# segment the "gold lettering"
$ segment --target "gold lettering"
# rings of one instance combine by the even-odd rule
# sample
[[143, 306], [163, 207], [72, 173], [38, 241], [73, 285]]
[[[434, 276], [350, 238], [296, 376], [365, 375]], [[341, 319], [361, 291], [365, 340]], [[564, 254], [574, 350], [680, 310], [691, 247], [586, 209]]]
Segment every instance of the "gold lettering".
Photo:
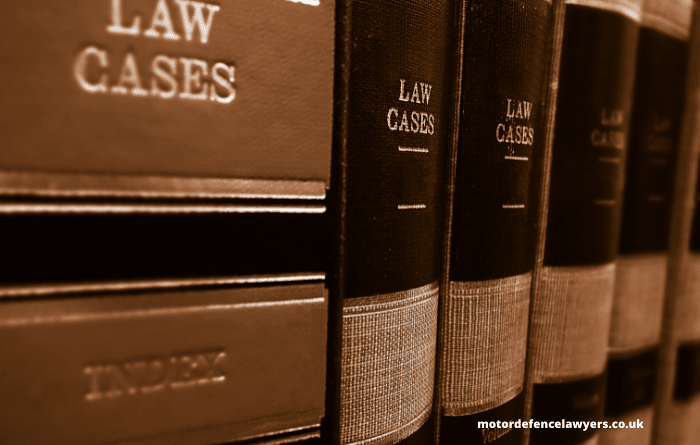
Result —
[[[195, 1], [177, 0], [176, 1], [180, 8], [185, 35], [187, 41], [191, 41], [194, 33], [196, 23], [200, 36], [200, 41], [202, 44], [207, 43], [210, 30], [212, 25], [214, 13], [220, 10], [220, 6]], [[205, 20], [203, 11], [205, 7], [208, 12], [208, 15]], [[189, 10], [191, 6], [194, 10], [194, 14], [190, 17]]]
[[420, 98], [418, 85], [417, 81], [414, 85], [413, 93], [410, 101], [414, 103], [421, 103]]
[[180, 58], [180, 61], [183, 67], [183, 80], [182, 91], [179, 95], [179, 97], [184, 99], [203, 100], [207, 100], [208, 84], [202, 81], [201, 77], [208, 74], [206, 61], [196, 59]]
[[164, 31], [163, 38], [170, 40], [179, 40], [180, 36], [174, 32], [172, 21], [170, 17], [170, 12], [165, 1], [166, 0], [159, 0], [156, 7], [150, 28], [144, 32], [144, 35], [153, 38], [160, 38], [161, 35], [156, 28], [160, 28]]
[[408, 95], [404, 93], [405, 81], [405, 79], [400, 79], [400, 88], [399, 101], [408, 102], [410, 99]]
[[107, 32], [117, 34], [131, 35], [135, 36], [140, 33], [140, 25], [141, 19], [138, 15], [135, 16], [131, 26], [127, 28], [122, 25], [121, 4], [121, 0], [111, 0], [111, 12], [112, 24], [106, 27]]
[[97, 83], [92, 83], [87, 79], [88, 63], [89, 59], [95, 59], [101, 68], [108, 68], [108, 60], [106, 51], [90, 46], [81, 51], [76, 60], [74, 66], [74, 76], [81, 88], [90, 93], [103, 93], [108, 91], [108, 76], [105, 72], [101, 75]]
[[[234, 76], [235, 70], [234, 66], [229, 66], [218, 61], [212, 68], [212, 78], [214, 82], [210, 88], [210, 99], [218, 102], [224, 104], [230, 103], [235, 99], [236, 91], [233, 85], [232, 85], [235, 80]], [[214, 84], [218, 85], [226, 91], [227, 95], [225, 96], [219, 96], [216, 92]], [[225, 75], [224, 77], [218, 72], [223, 71]]]
[[[127, 53], [125, 58], [117, 85], [113, 86], [111, 89], [112, 93], [125, 94], [130, 93], [135, 96], [147, 96], [149, 92], [142, 88], [141, 84], [141, 80], [138, 72], [138, 68], [133, 53]], [[130, 91], [126, 86], [131, 86]]]
[[[151, 95], [166, 99], [169, 99], [174, 97], [177, 91], [177, 81], [175, 77], [177, 73], [177, 60], [174, 58], [168, 57], [164, 55], [158, 55], [153, 60], [151, 70], [154, 76], [151, 80]], [[162, 89], [158, 86], [163, 84], [167, 85], [169, 89]], [[162, 83], [158, 83], [159, 79]]]

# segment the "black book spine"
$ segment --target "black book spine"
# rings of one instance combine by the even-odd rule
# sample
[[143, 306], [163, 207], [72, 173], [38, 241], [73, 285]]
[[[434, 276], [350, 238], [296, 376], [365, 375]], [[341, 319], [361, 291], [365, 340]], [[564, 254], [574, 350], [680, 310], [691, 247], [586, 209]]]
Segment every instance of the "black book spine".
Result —
[[[548, 203], [542, 267], [538, 267], [534, 279], [530, 324], [525, 417], [543, 421], [561, 421], [560, 413], [566, 413], [567, 422], [602, 419], [605, 393], [605, 366], [621, 212], [625, 157], [630, 124], [641, 2], [606, 1], [602, 2], [568, 1], [566, 5], [552, 154], [551, 179]], [[598, 430], [564, 429], [532, 429], [527, 442], [534, 444], [579, 444], [592, 440]]]
[[397, 2], [364, 0], [351, 2], [350, 60], [346, 151], [344, 155], [344, 226], [343, 308], [339, 440], [343, 444], [367, 443], [378, 444], [418, 441], [430, 428], [434, 381], [438, 294], [441, 262], [443, 214], [449, 132], [453, 50], [454, 2], [450, 0]]
[[495, 428], [477, 428], [478, 420], [516, 420], [521, 414], [528, 315], [537, 203], [536, 191], [542, 169], [536, 164], [541, 161], [544, 138], [542, 98], [548, 64], [548, 39], [551, 28], [552, 3], [546, 0], [521, 0], [510, 2], [467, 0], [461, 6], [463, 27], [462, 78], [460, 87], [457, 148], [452, 209], [448, 288], [442, 289], [438, 376], [438, 437], [441, 444], [481, 443], [520, 444], [521, 431]]

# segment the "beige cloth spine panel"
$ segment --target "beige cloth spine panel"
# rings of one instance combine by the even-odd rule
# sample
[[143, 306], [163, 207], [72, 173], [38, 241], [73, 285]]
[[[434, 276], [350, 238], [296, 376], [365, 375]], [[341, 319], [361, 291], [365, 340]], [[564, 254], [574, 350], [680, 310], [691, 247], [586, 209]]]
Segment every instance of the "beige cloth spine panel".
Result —
[[539, 289], [539, 295], [533, 295], [529, 349], [532, 359], [529, 382], [534, 383], [551, 383], [571, 381], [600, 374], [605, 368], [612, 299], [614, 285], [615, 263], [594, 266], [543, 267], [539, 280], [535, 289]]
[[[691, 253], [688, 258], [685, 286], [681, 291], [676, 302], [673, 328], [675, 331], [676, 347], [685, 342], [700, 342], [700, 255], [696, 253]], [[679, 402], [672, 399], [667, 409], [662, 410], [658, 413], [659, 417], [658, 433], [659, 445], [695, 445], [700, 444], [700, 396], [696, 396], [686, 402]], [[663, 360], [659, 371], [675, 377], [675, 362], [670, 362]], [[675, 380], [672, 376], [670, 380]]]
[[[618, 257], [614, 296], [613, 301], [609, 345], [609, 356], [613, 358], [658, 345], [660, 335], [667, 263], [667, 255], [663, 253], [626, 255]], [[645, 445], [650, 443], [653, 418], [653, 406], [648, 406], [620, 416], [606, 419], [610, 422], [615, 421], [623, 421], [627, 423], [639, 419], [644, 422], [644, 429], [611, 429], [601, 430], [600, 445]]]
[[659, 340], [661, 326], [664, 290], [667, 264], [666, 254], [641, 254], [637, 255], [622, 256], [618, 258], [609, 345], [611, 354], [628, 352], [633, 350], [656, 345]]
[[527, 325], [531, 277], [530, 272], [516, 276], [491, 280], [468, 282], [451, 282], [444, 311], [445, 328], [442, 340], [443, 350], [440, 366], [440, 397], [442, 413], [447, 416], [461, 416], [473, 414], [501, 405], [518, 395], [523, 387], [527, 333]]
[[437, 322], [438, 286], [437, 282], [411, 290], [388, 294], [344, 300], [341, 393], [341, 444], [373, 444], [380, 445], [398, 442], [419, 429], [425, 422], [430, 414], [433, 391]]

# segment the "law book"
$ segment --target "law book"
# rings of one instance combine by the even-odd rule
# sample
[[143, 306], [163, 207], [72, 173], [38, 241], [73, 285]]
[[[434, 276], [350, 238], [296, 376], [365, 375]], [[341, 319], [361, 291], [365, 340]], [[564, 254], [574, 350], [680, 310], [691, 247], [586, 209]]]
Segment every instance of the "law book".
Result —
[[669, 226], [679, 138], [684, 99], [690, 2], [668, 2], [646, 1], [643, 5], [638, 49], [633, 111], [631, 124], [620, 245], [612, 310], [607, 370], [607, 387], [605, 407], [606, 420], [637, 426], [637, 420], [643, 421], [643, 428], [608, 429], [601, 432], [600, 444], [651, 444], [654, 392], [666, 275]]
[[697, 420], [700, 415], [700, 398], [698, 394], [698, 346], [700, 338], [700, 308], [698, 304], [698, 272], [700, 265], [698, 250], [700, 236], [698, 208], [698, 163], [700, 156], [700, 79], [698, 75], [700, 64], [700, 11], [693, 1], [690, 32], [688, 42], [688, 55], [685, 91], [685, 101], [679, 147], [679, 159], [676, 177], [671, 219], [667, 276], [659, 352], [659, 370], [656, 381], [653, 442], [660, 445], [675, 444], [682, 445], [696, 443], [700, 438], [700, 431]]
[[331, 326], [340, 337], [334, 349], [342, 349], [340, 359], [328, 372], [339, 377], [338, 400], [329, 402], [328, 419], [338, 417], [337, 427], [325, 436], [335, 444], [377, 444], [410, 443], [429, 439], [433, 395], [444, 198], [452, 89], [454, 2], [414, 0], [403, 2], [358, 0], [338, 8], [343, 30], [337, 46], [345, 58], [336, 62], [344, 89], [336, 89], [336, 100], [341, 103], [336, 113], [337, 121], [330, 208], [336, 229], [335, 265], [328, 298], [342, 305], [342, 328]]
[[441, 444], [486, 443], [515, 444], [521, 441], [521, 431], [516, 429], [477, 428], [478, 421], [517, 420], [522, 411], [527, 328], [536, 216], [544, 141], [544, 88], [549, 74], [552, 3], [543, 0], [507, 2], [487, 1], [459, 1], [460, 27], [458, 56], [460, 65], [455, 94], [458, 107], [453, 127], [455, 152], [452, 158], [447, 236], [441, 293], [436, 402], [436, 441]]
[[[546, 211], [542, 212], [540, 222], [547, 232], [539, 241], [533, 280], [526, 373], [524, 418], [540, 421], [590, 421], [602, 419], [605, 394], [605, 371], [621, 212], [625, 158], [630, 122], [641, 2], [572, 0], [566, 2], [549, 188]], [[585, 430], [565, 424], [563, 429], [526, 429], [526, 444], [597, 444], [597, 429], [589, 428]]]
[[2, 152], [0, 156], [0, 192], [1, 196], [74, 197], [300, 199], [322, 200], [329, 184], [332, 119], [334, 20], [334, 0], [208, 2], [189, 0], [104, 0], [67, 3], [50, 0], [35, 0], [11, 5], [0, 20], [1, 34], [0, 56], [5, 67], [0, 74], [3, 107], [0, 114]]
[[288, 442], [318, 436], [325, 412], [328, 309], [325, 275], [328, 259], [327, 190], [329, 186], [333, 108], [335, 5], [333, 1], [228, 2], [107, 0], [71, 3], [39, 0], [9, 6], [0, 20], [1, 93], [0, 218], [6, 267], [0, 272], [0, 328], [4, 349], [0, 443], [157, 443]]
[[327, 299], [322, 278], [310, 276], [303, 281], [290, 278], [270, 283], [258, 282], [252, 277], [161, 281], [155, 284], [132, 282], [84, 286], [74, 285], [53, 289], [52, 298], [5, 293], [0, 309], [0, 348], [3, 354], [0, 389], [2, 395], [0, 439], [6, 444], [186, 443], [195, 444], [242, 440], [273, 443], [317, 436], [324, 409]]

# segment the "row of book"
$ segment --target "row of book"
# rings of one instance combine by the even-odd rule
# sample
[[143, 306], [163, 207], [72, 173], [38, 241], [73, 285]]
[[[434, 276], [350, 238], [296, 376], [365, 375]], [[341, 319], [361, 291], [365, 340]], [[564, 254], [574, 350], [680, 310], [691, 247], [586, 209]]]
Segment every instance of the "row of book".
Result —
[[[0, 443], [285, 443], [303, 441], [336, 444], [696, 444], [700, 436], [700, 210], [696, 210], [700, 133], [700, 12], [686, 0], [405, 0], [223, 0], [217, 3], [191, 0], [33, 0], [12, 5], [0, 18], [0, 222], [5, 260], [0, 277]], [[620, 420], [630, 428], [601, 428]]]

